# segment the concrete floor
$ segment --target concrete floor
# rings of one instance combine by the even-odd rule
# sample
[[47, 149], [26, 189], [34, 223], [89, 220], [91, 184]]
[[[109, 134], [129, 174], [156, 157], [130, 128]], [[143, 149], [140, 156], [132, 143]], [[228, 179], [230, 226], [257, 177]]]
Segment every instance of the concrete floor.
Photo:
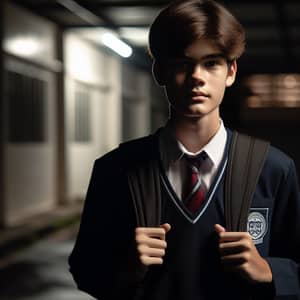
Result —
[[67, 259], [70, 253], [74, 243], [74, 233], [64, 230], [39, 241], [11, 257], [8, 262], [1, 264], [0, 271], [0, 300], [90, 300], [95, 298], [77, 290], [68, 269]]

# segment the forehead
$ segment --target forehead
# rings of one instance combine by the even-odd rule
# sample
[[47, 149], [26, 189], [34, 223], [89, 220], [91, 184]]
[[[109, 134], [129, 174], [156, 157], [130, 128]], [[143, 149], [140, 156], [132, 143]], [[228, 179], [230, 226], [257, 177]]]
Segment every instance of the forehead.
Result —
[[224, 55], [219, 47], [213, 41], [206, 39], [200, 39], [195, 41], [187, 47], [184, 51], [184, 56], [191, 59], [196, 60], [200, 60], [207, 57], [216, 56], [224, 57]]

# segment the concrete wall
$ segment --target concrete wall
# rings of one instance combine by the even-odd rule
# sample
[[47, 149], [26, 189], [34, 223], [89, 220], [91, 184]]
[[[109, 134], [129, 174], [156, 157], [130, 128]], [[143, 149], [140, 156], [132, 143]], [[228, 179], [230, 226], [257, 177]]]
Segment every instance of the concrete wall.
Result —
[[[65, 78], [66, 124], [66, 143], [67, 181], [67, 198], [71, 201], [84, 197], [89, 180], [93, 163], [95, 159], [118, 145], [121, 139], [121, 123], [122, 119], [121, 102], [120, 60], [117, 56], [109, 54], [81, 37], [81, 36], [70, 31], [65, 34], [64, 41], [65, 66], [66, 74]], [[89, 105], [88, 112], [88, 125], [90, 129], [90, 137], [88, 141], [81, 142], [74, 140], [75, 116], [75, 92], [80, 88], [84, 89], [88, 96]]]
[[8, 104], [7, 81], [4, 81], [4, 132], [4, 192], [3, 205], [4, 213], [2, 222], [8, 226], [16, 224], [37, 213], [47, 211], [54, 207], [56, 200], [56, 184], [55, 180], [56, 168], [55, 164], [56, 160], [55, 143], [56, 138], [55, 123], [55, 70], [59, 69], [59, 63], [55, 59], [55, 42], [56, 26], [12, 4], [6, 3], [4, 7], [4, 36], [3, 47], [5, 59], [4, 67], [6, 74], [8, 71], [27, 76], [43, 80], [46, 86], [45, 91], [44, 132], [45, 140], [41, 142], [13, 142], [8, 139], [8, 129], [9, 119], [6, 111]]

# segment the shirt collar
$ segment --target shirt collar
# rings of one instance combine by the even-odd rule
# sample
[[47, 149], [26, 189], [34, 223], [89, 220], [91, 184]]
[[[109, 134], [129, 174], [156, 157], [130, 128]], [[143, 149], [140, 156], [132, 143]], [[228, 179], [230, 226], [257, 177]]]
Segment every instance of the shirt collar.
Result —
[[163, 162], [168, 165], [171, 163], [181, 159], [184, 154], [192, 155], [196, 155], [203, 151], [207, 153], [209, 159], [214, 166], [218, 166], [222, 159], [226, 144], [227, 138], [227, 132], [225, 128], [222, 120], [220, 120], [220, 126], [217, 132], [205, 146], [196, 153], [192, 153], [187, 150], [182, 143], [179, 142], [175, 137], [170, 127], [170, 125], [168, 122], [163, 129], [160, 138], [160, 147], [161, 157]]

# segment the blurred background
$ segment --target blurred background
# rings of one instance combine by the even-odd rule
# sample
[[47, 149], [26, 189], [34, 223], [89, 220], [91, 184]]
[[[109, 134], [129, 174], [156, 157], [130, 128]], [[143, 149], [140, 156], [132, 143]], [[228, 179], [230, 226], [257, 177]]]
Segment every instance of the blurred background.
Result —
[[[149, 26], [160, 10], [170, 2], [158, 0], [24, 0], [0, 2], [0, 37], [2, 42], [0, 60], [0, 105], [1, 109], [0, 144], [0, 299], [6, 300], [43, 299], [51, 300], [70, 299], [91, 299], [76, 290], [67, 269], [66, 259], [73, 245], [84, 198], [94, 160], [115, 147], [123, 141], [149, 134], [165, 123], [168, 116], [168, 105], [163, 91], [155, 85], [151, 73], [151, 61], [147, 51], [147, 36]], [[247, 36], [246, 52], [239, 61], [237, 83], [227, 91], [221, 108], [222, 118], [227, 126], [268, 140], [294, 158], [299, 174], [300, 168], [300, 145], [299, 141], [300, 103], [300, 0], [273, 1], [269, 0], [229, 0], [223, 2], [237, 17], [245, 27]]]

